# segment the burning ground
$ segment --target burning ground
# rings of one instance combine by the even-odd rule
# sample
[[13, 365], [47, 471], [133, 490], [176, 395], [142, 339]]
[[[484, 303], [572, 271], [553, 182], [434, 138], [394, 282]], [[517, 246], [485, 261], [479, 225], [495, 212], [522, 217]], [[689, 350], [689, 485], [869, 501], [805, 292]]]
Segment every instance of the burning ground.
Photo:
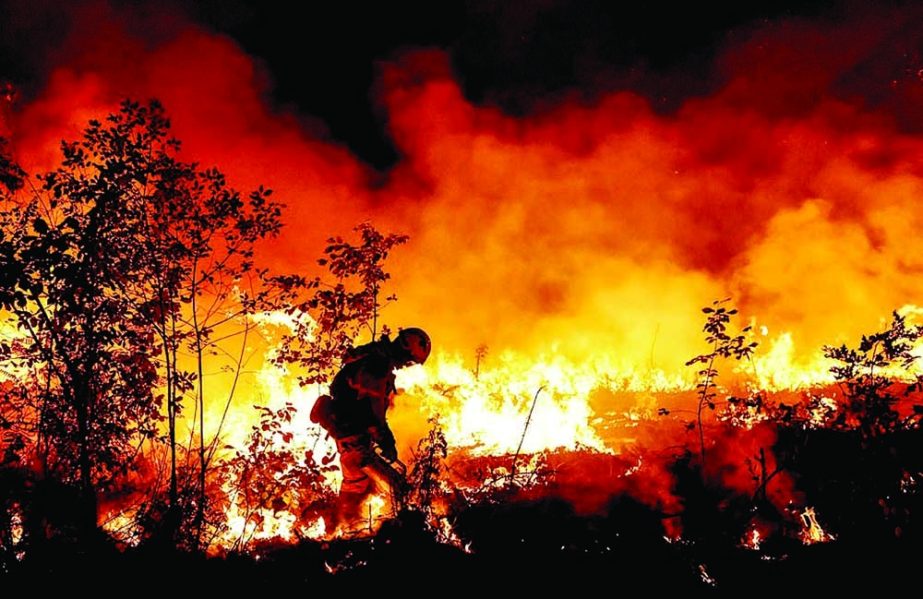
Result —
[[[373, 97], [399, 156], [387, 171], [373, 169], [296, 108], [274, 105], [267, 67], [230, 38], [168, 10], [157, 15], [101, 3], [68, 13], [60, 50], [45, 53], [39, 78], [7, 86], [0, 119], [3, 215], [3, 504], [0, 539], [4, 571], [24, 577], [98, 554], [135, 572], [156, 554], [192, 570], [236, 563], [241, 577], [363, 582], [396, 575], [406, 559], [473, 575], [503, 570], [508, 559], [601, 579], [610, 568], [632, 579], [663, 567], [666, 586], [735, 588], [802, 575], [822, 586], [833, 563], [881, 580], [898, 573], [918, 545], [920, 508], [919, 271], [921, 64], [918, 8], [900, 6], [874, 11], [851, 7], [824, 17], [779, 19], [738, 27], [723, 38], [709, 67], [709, 85], [668, 106], [616, 76], [588, 93], [564, 93], [515, 113], [498, 101], [472, 99], [457, 50], [403, 48], [378, 62]], [[384, 496], [369, 502], [367, 523], [346, 531], [329, 525], [339, 474], [333, 445], [306, 417], [344, 343], [363, 343], [383, 325], [425, 327], [437, 347], [427, 366], [402, 370], [390, 419], [411, 474], [411, 510], [395, 518]], [[358, 248], [360, 258], [336, 270], [338, 251]], [[160, 98], [160, 104], [118, 104], [124, 98]]]

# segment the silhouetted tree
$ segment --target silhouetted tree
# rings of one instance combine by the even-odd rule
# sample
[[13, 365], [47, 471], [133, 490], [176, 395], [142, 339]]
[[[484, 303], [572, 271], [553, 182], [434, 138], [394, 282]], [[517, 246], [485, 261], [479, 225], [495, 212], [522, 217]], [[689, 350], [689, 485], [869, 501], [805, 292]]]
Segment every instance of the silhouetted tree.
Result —
[[[369, 223], [362, 223], [355, 228], [362, 241], [354, 245], [340, 237], [330, 238], [324, 251], [325, 257], [318, 260], [319, 265], [326, 267], [334, 282], [329, 282], [320, 277], [309, 279], [297, 276], [277, 277], [275, 283], [284, 289], [290, 305], [286, 312], [295, 317], [293, 329], [282, 338], [275, 360], [278, 365], [294, 364], [302, 369], [299, 379], [303, 385], [326, 382], [344, 354], [360, 337], [364, 330], [374, 339], [377, 333], [379, 313], [383, 305], [380, 296], [382, 286], [390, 277], [383, 265], [391, 250], [409, 239], [407, 235], [383, 234]], [[385, 297], [385, 302], [395, 301], [396, 295]]]
[[[131, 170], [132, 150], [115, 142], [110, 129], [93, 120], [80, 142], [62, 143], [63, 161], [59, 168], [40, 177], [41, 188], [31, 187], [24, 198], [8, 199], [0, 212], [0, 229], [4, 230], [3, 261], [8, 266], [1, 306], [12, 315], [12, 323], [22, 334], [17, 343], [18, 365], [46, 384], [40, 402], [40, 434], [49, 440], [48, 463], [62, 480], [76, 482], [83, 491], [85, 529], [95, 527], [95, 492], [128, 468], [139, 442], [156, 435], [159, 399], [154, 392], [157, 379], [155, 332], [126, 287], [146, 275], [140, 202], [134, 201], [147, 175]], [[108, 155], [95, 151], [109, 144], [113, 152]]]
[[[0, 162], [1, 180], [18, 197], [5, 197], [0, 222], [4, 233], [1, 259], [6, 266], [1, 301], [25, 339], [16, 347], [21, 366], [46, 383], [40, 410], [40, 433], [52, 440], [51, 454], [66, 480], [74, 463], [73, 477], [91, 499], [95, 487], [128, 468], [140, 442], [158, 433], [159, 407], [165, 400], [170, 456], [169, 504], [174, 524], [178, 499], [177, 420], [182, 411], [184, 395], [194, 391], [198, 421], [198, 493], [194, 501], [199, 522], [204, 509], [207, 465], [216, 445], [205, 443], [203, 365], [206, 352], [214, 352], [218, 342], [242, 331], [229, 329], [253, 309], [259, 294], [265, 306], [269, 298], [258, 281], [267, 271], [253, 268], [254, 245], [281, 229], [281, 206], [269, 199], [271, 191], [261, 187], [245, 197], [228, 185], [223, 173], [177, 160], [180, 143], [169, 135], [170, 123], [158, 101], [141, 104], [125, 100], [117, 113], [90, 123], [79, 141], [62, 143], [62, 166], [40, 177], [40, 188], [22, 186], [22, 174], [7, 158]], [[177, 356], [186, 347], [196, 357], [194, 373], [182, 368]], [[244, 338], [249, 327], [241, 325]]]
[[261, 406], [254, 406], [259, 414], [259, 421], [253, 425], [245, 446], [237, 449], [230, 457], [221, 463], [222, 475], [231, 491], [228, 498], [229, 506], [233, 505], [242, 520], [242, 525], [232, 548], [244, 551], [254, 534], [267, 524], [267, 512], [276, 515], [287, 513], [292, 516], [295, 527], [312, 524], [317, 517], [329, 512], [335, 499], [333, 491], [326, 479], [328, 473], [337, 470], [333, 455], [326, 455], [317, 462], [312, 449], [296, 454], [292, 449], [293, 434], [290, 425], [298, 410], [290, 402], [276, 410]]
[[407, 478], [409, 489], [407, 503], [431, 517], [433, 507], [432, 503], [434, 498], [440, 491], [441, 478], [444, 468], [443, 462], [447, 456], [448, 446], [441, 424], [437, 417], [430, 417], [429, 422], [431, 427], [427, 435], [420, 440], [414, 453], [414, 461]]
[[846, 402], [845, 409], [838, 412], [832, 424], [839, 427], [856, 426], [864, 438], [871, 439], [911, 427], [919, 426], [923, 411], [920, 406], [914, 406], [907, 419], [902, 419], [897, 407], [900, 401], [908, 398], [923, 387], [923, 376], [915, 372], [914, 368], [920, 358], [912, 352], [923, 335], [923, 327], [909, 325], [904, 316], [895, 311], [888, 329], [869, 335], [863, 335], [857, 348], [850, 348], [845, 345], [824, 347], [824, 355], [838, 363], [830, 369], [843, 392]]

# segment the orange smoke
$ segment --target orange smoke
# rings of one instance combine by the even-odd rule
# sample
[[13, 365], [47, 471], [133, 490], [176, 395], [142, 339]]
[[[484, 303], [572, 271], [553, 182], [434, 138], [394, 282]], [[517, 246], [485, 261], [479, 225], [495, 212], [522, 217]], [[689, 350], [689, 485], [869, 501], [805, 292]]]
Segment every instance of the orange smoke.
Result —
[[59, 138], [72, 138], [87, 119], [104, 113], [124, 96], [161, 98], [170, 111], [187, 156], [224, 168], [240, 188], [268, 184], [288, 203], [288, 228], [270, 258], [281, 269], [308, 269], [325, 238], [365, 218], [412, 235], [412, 247], [394, 256], [395, 286], [402, 299], [386, 316], [395, 323], [413, 322], [430, 327], [442, 350], [470, 355], [477, 343], [531, 353], [561, 352], [578, 361], [604, 354], [625, 365], [675, 369], [699, 350], [697, 325], [689, 316], [711, 298], [729, 294], [773, 336], [791, 331], [795, 358], [808, 360], [822, 344], [848, 339], [877, 324], [891, 309], [918, 301], [916, 230], [922, 144], [916, 135], [900, 132], [909, 115], [895, 108], [923, 95], [916, 71], [895, 81], [892, 99], [864, 98], [861, 78], [894, 75], [881, 64], [908, 37], [912, 14], [843, 23], [782, 22], [750, 32], [750, 39], [729, 44], [717, 63], [726, 83], [711, 96], [687, 100], [675, 115], [656, 115], [645, 98], [630, 92], [609, 92], [590, 105], [567, 100], [536, 115], [518, 118], [467, 101], [441, 51], [410, 52], [382, 66], [379, 100], [387, 111], [389, 130], [404, 157], [383, 186], [370, 187], [371, 172], [343, 148], [321, 139], [322, 124], [268, 103], [272, 84], [260, 65], [230, 39], [161, 15], [167, 35], [143, 40], [132, 17], [98, 6], [78, 13], [73, 32], [39, 96], [13, 110], [10, 129], [20, 160], [33, 169], [52, 165]]

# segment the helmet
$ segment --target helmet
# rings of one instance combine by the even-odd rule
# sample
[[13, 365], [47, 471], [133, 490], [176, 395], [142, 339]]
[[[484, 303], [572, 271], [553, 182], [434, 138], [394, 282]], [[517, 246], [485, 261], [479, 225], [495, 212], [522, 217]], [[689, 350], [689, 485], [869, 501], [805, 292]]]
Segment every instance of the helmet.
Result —
[[427, 333], [421, 329], [416, 328], [401, 329], [394, 342], [406, 355], [412, 361], [419, 364], [423, 364], [428, 357], [431, 351], [431, 341]]

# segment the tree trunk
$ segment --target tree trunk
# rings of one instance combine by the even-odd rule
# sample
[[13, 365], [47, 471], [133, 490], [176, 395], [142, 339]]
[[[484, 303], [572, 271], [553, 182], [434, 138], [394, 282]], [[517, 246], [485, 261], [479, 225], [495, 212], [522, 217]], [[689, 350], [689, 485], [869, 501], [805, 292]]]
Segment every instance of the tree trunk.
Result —
[[95, 490], [92, 479], [92, 465], [90, 453], [89, 424], [88, 406], [89, 392], [85, 389], [81, 389], [73, 396], [77, 423], [77, 437], [76, 441], [78, 448], [78, 469], [81, 495], [80, 518], [79, 526], [82, 532], [89, 534], [95, 532], [97, 524], [97, 504]]
[[197, 303], [198, 288], [196, 282], [198, 274], [198, 261], [193, 263], [192, 275], [191, 302], [193, 333], [195, 337], [195, 346], [197, 361], [197, 406], [199, 417], [199, 460], [200, 464], [199, 483], [199, 494], [196, 513], [196, 545], [198, 545], [203, 525], [206, 500], [206, 463], [204, 425], [204, 384], [203, 377], [204, 373], [202, 335], [202, 325], [198, 322]]

